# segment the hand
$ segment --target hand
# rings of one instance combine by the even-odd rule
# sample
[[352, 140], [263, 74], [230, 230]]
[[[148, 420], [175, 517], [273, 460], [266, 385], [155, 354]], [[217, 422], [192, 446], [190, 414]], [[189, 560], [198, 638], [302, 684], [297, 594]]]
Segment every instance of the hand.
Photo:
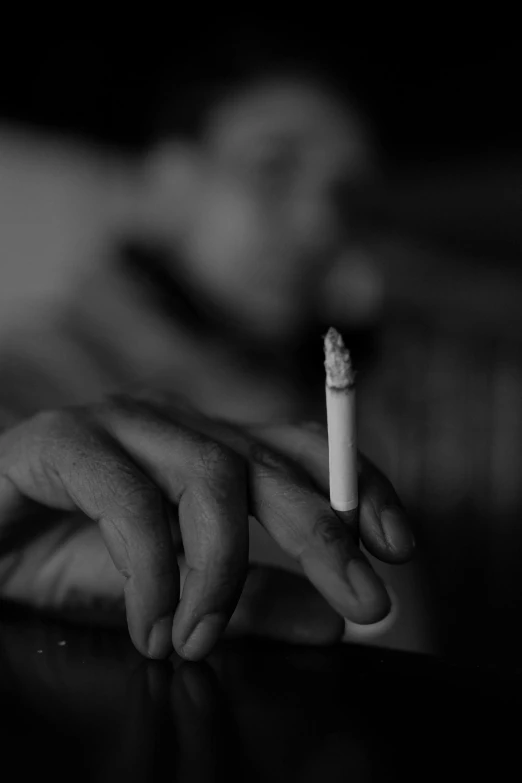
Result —
[[[8, 430], [0, 438], [0, 596], [79, 617], [83, 609], [91, 613], [100, 603], [104, 617], [118, 616], [124, 598], [129, 630], [136, 648], [149, 657], [164, 658], [175, 648], [186, 659], [204, 658], [225, 628], [244, 592], [232, 622], [248, 633], [260, 627], [264, 633], [311, 642], [332, 641], [343, 633], [339, 614], [361, 624], [384, 618], [390, 606], [385, 588], [358, 547], [354, 519], [344, 520], [332, 510], [327, 499], [327, 441], [323, 429], [290, 425], [247, 430], [207, 419], [184, 407], [136, 399], [114, 398], [96, 406], [44, 412]], [[412, 556], [413, 542], [391, 485], [369, 462], [361, 458], [359, 535], [369, 551], [387, 562], [402, 562]], [[280, 573], [279, 584], [257, 569], [248, 580], [248, 514], [253, 515], [286, 553], [299, 561], [309, 581], [325, 600], [296, 576]], [[183, 548], [188, 569], [181, 597], [177, 556]], [[319, 624], [319, 633], [307, 632], [307, 619]], [[266, 600], [267, 590], [272, 592], [273, 604]]]

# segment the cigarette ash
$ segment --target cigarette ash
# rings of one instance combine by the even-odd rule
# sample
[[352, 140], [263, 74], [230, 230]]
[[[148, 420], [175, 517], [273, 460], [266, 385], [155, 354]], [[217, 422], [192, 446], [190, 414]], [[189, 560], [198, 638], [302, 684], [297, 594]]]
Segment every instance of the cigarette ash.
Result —
[[353, 369], [349, 350], [345, 346], [342, 336], [335, 329], [331, 327], [326, 335], [324, 339], [326, 383], [329, 388], [341, 390], [349, 388], [353, 386], [355, 382], [355, 373]]

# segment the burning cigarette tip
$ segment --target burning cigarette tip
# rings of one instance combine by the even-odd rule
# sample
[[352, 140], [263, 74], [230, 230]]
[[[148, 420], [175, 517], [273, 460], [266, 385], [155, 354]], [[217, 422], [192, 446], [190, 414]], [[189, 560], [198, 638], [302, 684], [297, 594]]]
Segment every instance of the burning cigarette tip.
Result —
[[337, 330], [331, 327], [328, 331], [324, 339], [326, 382], [329, 388], [342, 390], [353, 386], [355, 382], [355, 374], [353, 369], [349, 350], [345, 347], [343, 339]]

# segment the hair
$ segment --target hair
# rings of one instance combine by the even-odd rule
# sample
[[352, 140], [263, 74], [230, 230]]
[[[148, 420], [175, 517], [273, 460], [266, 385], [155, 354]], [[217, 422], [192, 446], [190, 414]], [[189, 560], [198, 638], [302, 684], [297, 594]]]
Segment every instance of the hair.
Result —
[[248, 89], [282, 77], [307, 81], [334, 95], [343, 102], [348, 103], [363, 117], [366, 113], [357, 98], [357, 91], [351, 78], [347, 79], [344, 70], [346, 64], [335, 60], [331, 52], [325, 52], [320, 40], [313, 42], [302, 34], [293, 39], [273, 34], [260, 34], [259, 29], [252, 30], [234, 27], [225, 36], [220, 36], [211, 44], [201, 42], [200, 48], [191, 40], [191, 47], [181, 47], [164, 64], [164, 77], [157, 93], [156, 106], [149, 142], [153, 144], [173, 137], [194, 140], [202, 139], [212, 114], [224, 101]]

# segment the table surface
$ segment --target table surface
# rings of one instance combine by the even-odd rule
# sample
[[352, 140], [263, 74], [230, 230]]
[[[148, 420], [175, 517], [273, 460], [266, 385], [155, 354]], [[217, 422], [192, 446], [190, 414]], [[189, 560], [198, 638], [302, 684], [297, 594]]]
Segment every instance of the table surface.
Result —
[[0, 609], [0, 695], [2, 707], [2, 768], [11, 772], [3, 780], [147, 781], [164, 780], [187, 781], [360, 781], [473, 779], [473, 774], [511, 780], [519, 767], [520, 711], [522, 704], [522, 671], [483, 668], [472, 661], [458, 665], [424, 656], [359, 646], [340, 645], [332, 648], [300, 648], [250, 640], [225, 640], [205, 663], [184, 663], [175, 655], [167, 662], [148, 662], [135, 651], [126, 633], [77, 627], [38, 617], [4, 605]]

